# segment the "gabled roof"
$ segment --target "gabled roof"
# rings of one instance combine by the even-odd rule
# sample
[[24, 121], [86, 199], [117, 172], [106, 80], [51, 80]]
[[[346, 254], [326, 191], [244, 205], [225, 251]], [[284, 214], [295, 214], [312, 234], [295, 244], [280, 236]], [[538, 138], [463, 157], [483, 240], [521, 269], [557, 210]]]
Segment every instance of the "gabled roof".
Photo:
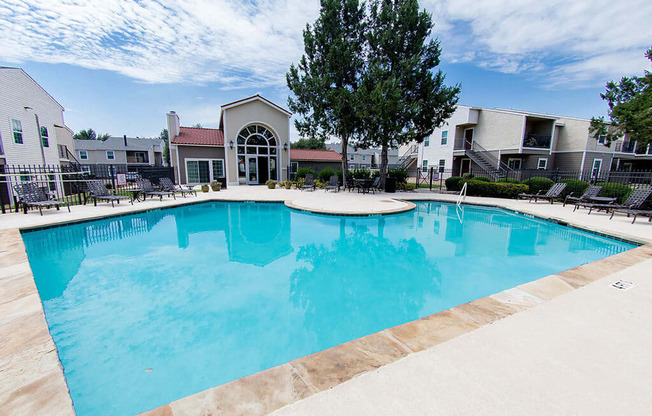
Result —
[[180, 132], [178, 136], [174, 136], [171, 141], [172, 144], [191, 145], [220, 146], [224, 146], [224, 137], [223, 130], [218, 129], [187, 127], [179, 127]]
[[289, 111], [267, 99], [258, 94], [252, 96], [225, 104], [221, 106], [222, 111], [231, 108], [248, 103], [254, 101], [260, 101], [280, 111], [289, 117], [293, 114], [289, 112]]
[[291, 161], [332, 161], [334, 162], [341, 161], [341, 156], [339, 153], [332, 150], [301, 149], [290, 149], [290, 157]]
[[62, 109], [60, 110], [65, 110], [65, 108], [51, 95], [36, 81], [26, 72], [21, 68], [13, 67], [0, 66], [0, 70], [16, 70], [20, 71], [26, 76], [37, 86], [49, 97]]

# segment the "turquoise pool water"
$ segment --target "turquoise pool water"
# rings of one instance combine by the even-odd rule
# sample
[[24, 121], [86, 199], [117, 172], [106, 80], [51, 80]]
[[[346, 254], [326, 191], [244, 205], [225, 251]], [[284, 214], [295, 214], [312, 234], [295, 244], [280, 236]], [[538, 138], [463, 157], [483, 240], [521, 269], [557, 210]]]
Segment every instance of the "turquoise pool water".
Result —
[[79, 415], [132, 415], [194, 393], [324, 349], [552, 274], [632, 248], [621, 242], [498, 209], [467, 206], [461, 211], [451, 204], [418, 202], [415, 211], [389, 216], [367, 217], [333, 217], [293, 211], [281, 204], [211, 202], [24, 233], [23, 237], [51, 333], [58, 349], [75, 407]]

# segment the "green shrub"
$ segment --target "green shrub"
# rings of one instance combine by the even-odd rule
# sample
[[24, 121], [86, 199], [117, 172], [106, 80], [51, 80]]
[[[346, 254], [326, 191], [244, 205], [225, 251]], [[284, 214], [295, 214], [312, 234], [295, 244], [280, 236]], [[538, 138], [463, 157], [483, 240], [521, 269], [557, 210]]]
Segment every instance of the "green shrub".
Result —
[[296, 173], [296, 177], [297, 179], [301, 178], [305, 178], [308, 174], [312, 174], [314, 176], [316, 173], [314, 169], [310, 168], [302, 167], [303, 168], [299, 168]]
[[533, 177], [521, 182], [529, 187], [529, 193], [534, 194], [538, 193], [540, 191], [546, 191], [551, 188], [554, 183], [553, 181], [547, 178], [539, 177]]
[[445, 180], [446, 188], [449, 191], [460, 191], [461, 189], [461, 184], [460, 182], [464, 179], [461, 177], [457, 176], [454, 176], [450, 177]]
[[318, 179], [323, 182], [327, 182], [329, 181], [331, 176], [335, 175], [335, 171], [331, 168], [326, 168], [321, 171], [320, 171], [318, 175]]
[[[343, 184], [343, 173], [342, 169], [338, 169], [335, 173], [338, 177], [339, 183], [341, 187]], [[350, 175], [350, 172], [347, 171], [347, 176]]]
[[474, 178], [474, 175], [471, 173], [467, 172], [467, 173], [462, 174], [462, 178], [465, 179], [470, 179]]
[[371, 171], [367, 169], [355, 169], [352, 174], [354, 179], [367, 179], [371, 178]]
[[617, 198], [620, 203], [624, 202], [631, 193], [633, 189], [626, 185], [617, 183], [608, 183], [599, 184], [602, 188], [599, 194], [600, 197], [604, 197]]
[[395, 178], [397, 183], [407, 183], [408, 173], [406, 169], [396, 168], [398, 169], [392, 169], [388, 171], [389, 176]]
[[459, 185], [462, 187], [464, 183], [467, 183], [467, 195], [472, 196], [477, 196], [501, 198], [516, 198], [519, 194], [528, 192], [528, 185], [502, 182], [487, 182], [473, 179], [471, 180], [462, 180]]
[[380, 171], [378, 170], [374, 170], [373, 172], [372, 170], [371, 177], [374, 179], [380, 176]]
[[492, 182], [492, 180], [488, 177], [481, 176], [477, 176], [472, 179], [475, 180], [487, 182]]
[[564, 190], [561, 195], [561, 198], [565, 198], [569, 194], [573, 193], [574, 196], [581, 196], [585, 192], [589, 185], [589, 183], [585, 181], [573, 179], [565, 179], [560, 181], [560, 182], [568, 184]]
[[519, 184], [522, 183], [518, 180], [514, 178], [501, 178], [496, 182], [505, 183], [510, 183]]

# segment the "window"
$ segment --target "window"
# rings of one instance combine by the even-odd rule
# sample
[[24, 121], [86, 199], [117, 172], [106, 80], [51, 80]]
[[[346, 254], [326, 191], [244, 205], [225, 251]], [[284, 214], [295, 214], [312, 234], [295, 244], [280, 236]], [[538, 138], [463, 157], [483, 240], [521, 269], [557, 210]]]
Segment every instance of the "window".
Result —
[[427, 160], [423, 160], [422, 163], [422, 170], [423, 172], [427, 172], [428, 166], [428, 162]]
[[354, 160], [354, 156], [356, 155], [352, 154], [350, 156], [350, 160], [353, 161]]
[[443, 169], [445, 169], [445, 159], [440, 159], [439, 162], [439, 166], [440, 170]]
[[278, 145], [279, 141], [269, 129], [260, 125], [253, 124], [242, 128], [238, 134], [237, 139], [238, 174], [240, 178], [249, 183], [257, 183], [258, 179], [257, 170], [259, 161], [262, 170], [266, 164], [268, 170], [267, 174], [261, 173], [261, 177], [268, 177], [275, 180], [280, 176], [278, 170], [278, 156], [280, 149]]
[[447, 143], [447, 139], [448, 131], [442, 131], [441, 141], [441, 145], [446, 145]]
[[606, 142], [606, 135], [599, 135], [598, 138], [598, 144], [600, 144], [604, 145]]
[[81, 171], [88, 175], [92, 174], [91, 173], [91, 169], [90, 166], [82, 166], [81, 169]]
[[602, 159], [594, 159], [592, 169], [592, 177], [594, 178], [599, 176], [600, 174], [602, 162]]
[[11, 120], [12, 124], [12, 130], [15, 144], [23, 144], [23, 137], [22, 124], [20, 120], [13, 119]]
[[88, 154], [86, 150], [80, 150], [79, 152], [79, 156], [80, 160], [87, 160], [88, 158]]
[[298, 162], [291, 162], [290, 166], [291, 172], [292, 173], [294, 174], [295, 173], [298, 171]]
[[515, 170], [520, 170], [522, 166], [522, 160], [518, 158], [512, 158], [508, 159], [508, 167]]
[[362, 161], [365, 161], [366, 159], [366, 155], [362, 155]]
[[115, 158], [114, 151], [110, 150], [106, 151], [106, 156], [107, 160], [114, 160]]
[[429, 145], [429, 137], [426, 137], [424, 141], [424, 147], [428, 147]]
[[537, 169], [541, 170], [545, 170], [547, 169], [547, 165], [548, 159], [546, 158], [539, 158], [538, 161], [537, 165]]
[[186, 160], [186, 183], [208, 183], [225, 177], [224, 162], [221, 158], [214, 160]]
[[222, 160], [213, 160], [212, 163], [212, 167], [213, 179], [221, 178], [225, 178], [224, 169], [224, 161]]
[[354, 164], [350, 163], [349, 165], [349, 169], [356, 169], [356, 164]]
[[42, 147], [49, 147], [49, 137], [47, 128], [45, 126], [41, 126], [40, 128], [40, 132]]

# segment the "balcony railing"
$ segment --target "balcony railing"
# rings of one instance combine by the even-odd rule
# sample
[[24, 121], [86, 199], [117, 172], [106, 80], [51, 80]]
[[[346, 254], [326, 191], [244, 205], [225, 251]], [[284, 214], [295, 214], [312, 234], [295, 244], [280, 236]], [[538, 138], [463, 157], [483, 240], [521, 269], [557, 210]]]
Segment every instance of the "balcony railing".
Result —
[[626, 153], [634, 153], [636, 149], [636, 142], [632, 141], [624, 141], [622, 142], [618, 142], [616, 143], [615, 152]]
[[550, 149], [551, 143], [551, 135], [542, 135], [529, 133], [525, 133], [523, 140], [523, 148], [531, 148]]
[[136, 164], [144, 164], [149, 163], [149, 161], [147, 157], [137, 156], [127, 156], [127, 163]]

